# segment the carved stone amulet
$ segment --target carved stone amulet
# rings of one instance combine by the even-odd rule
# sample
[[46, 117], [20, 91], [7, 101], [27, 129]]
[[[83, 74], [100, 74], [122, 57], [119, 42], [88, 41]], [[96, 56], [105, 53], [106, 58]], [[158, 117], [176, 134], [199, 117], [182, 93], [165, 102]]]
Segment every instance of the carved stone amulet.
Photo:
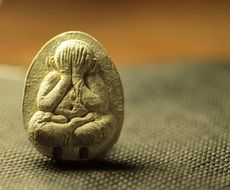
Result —
[[48, 41], [38, 53], [34, 59], [28, 71], [25, 83], [22, 110], [24, 126], [31, 142], [41, 153], [51, 158], [58, 160], [90, 160], [101, 156], [117, 141], [121, 130], [124, 116], [124, 104], [123, 91], [119, 75], [115, 67], [103, 46], [91, 36], [82, 32], [76, 32], [72, 31], [63, 33]]

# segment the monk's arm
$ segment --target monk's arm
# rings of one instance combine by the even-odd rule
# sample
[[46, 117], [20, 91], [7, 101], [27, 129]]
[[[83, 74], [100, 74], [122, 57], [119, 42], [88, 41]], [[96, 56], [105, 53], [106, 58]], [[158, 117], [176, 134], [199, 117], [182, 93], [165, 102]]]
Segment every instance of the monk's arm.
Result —
[[39, 89], [37, 97], [37, 103], [39, 110], [51, 112], [59, 103], [62, 100], [66, 93], [71, 83], [71, 78], [67, 76], [63, 75], [58, 74], [60, 73], [54, 72], [50, 72], [44, 79]]
[[86, 83], [82, 80], [81, 79], [81, 84], [79, 85], [80, 91], [80, 96], [82, 100], [83, 103], [89, 111], [97, 111], [103, 113], [107, 111], [109, 106], [109, 95], [104, 82], [96, 72], [95, 74], [88, 76]]

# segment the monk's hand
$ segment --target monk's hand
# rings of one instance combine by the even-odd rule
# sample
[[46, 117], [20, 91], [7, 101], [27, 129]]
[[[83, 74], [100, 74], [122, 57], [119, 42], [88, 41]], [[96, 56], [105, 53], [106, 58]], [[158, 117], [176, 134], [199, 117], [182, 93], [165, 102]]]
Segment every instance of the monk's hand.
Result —
[[53, 115], [51, 119], [52, 119], [53, 122], [63, 124], [68, 122], [68, 120], [65, 116], [61, 115]]
[[91, 64], [92, 57], [91, 53], [89, 53], [88, 49], [84, 45], [80, 45], [80, 46], [77, 50], [76, 55], [73, 61], [72, 70], [72, 80], [74, 81], [82, 79], [89, 69]]
[[71, 77], [72, 67], [72, 55], [73, 57], [71, 49], [68, 47], [66, 47], [59, 55], [57, 58], [57, 60], [59, 64], [59, 70], [62, 76], [63, 75], [67, 77]]
[[72, 129], [73, 132], [76, 128], [80, 127], [85, 124], [91, 122], [95, 120], [95, 113], [89, 113], [84, 117], [78, 117], [72, 118], [68, 125], [70, 129]]

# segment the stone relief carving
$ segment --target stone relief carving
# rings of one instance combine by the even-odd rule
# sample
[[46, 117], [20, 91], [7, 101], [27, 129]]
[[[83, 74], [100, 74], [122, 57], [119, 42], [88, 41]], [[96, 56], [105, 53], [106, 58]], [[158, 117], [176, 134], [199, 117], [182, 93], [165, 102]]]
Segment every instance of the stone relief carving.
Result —
[[27, 130], [30, 139], [33, 143], [41, 152], [55, 159], [73, 160], [90, 159], [100, 155], [106, 151], [114, 142], [120, 132], [121, 124], [119, 124], [119, 119], [113, 111], [111, 107], [111, 93], [107, 85], [101, 69], [96, 57], [93, 49], [84, 41], [77, 39], [68, 39], [62, 41], [55, 49], [54, 54], [46, 58], [46, 64], [49, 70], [45, 76], [41, 79], [36, 96], [36, 109], [28, 122]]

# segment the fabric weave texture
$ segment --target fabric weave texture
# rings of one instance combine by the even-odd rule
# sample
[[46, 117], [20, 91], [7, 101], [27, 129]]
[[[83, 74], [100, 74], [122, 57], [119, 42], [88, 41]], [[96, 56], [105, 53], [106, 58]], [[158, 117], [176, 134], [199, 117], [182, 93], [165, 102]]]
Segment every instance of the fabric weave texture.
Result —
[[23, 75], [22, 80], [0, 79], [0, 190], [10, 189], [35, 190], [40, 189], [44, 190], [101, 189], [154, 189], [158, 190], [171, 189], [219, 189], [230, 189], [230, 65], [222, 64], [173, 64], [165, 66], [140, 66], [123, 69], [120, 72], [125, 95], [125, 120], [120, 138], [116, 145], [107, 153], [103, 159], [95, 161], [78, 163], [57, 163], [42, 155], [33, 148], [29, 141], [23, 128], [21, 114], [21, 104], [23, 84]]

